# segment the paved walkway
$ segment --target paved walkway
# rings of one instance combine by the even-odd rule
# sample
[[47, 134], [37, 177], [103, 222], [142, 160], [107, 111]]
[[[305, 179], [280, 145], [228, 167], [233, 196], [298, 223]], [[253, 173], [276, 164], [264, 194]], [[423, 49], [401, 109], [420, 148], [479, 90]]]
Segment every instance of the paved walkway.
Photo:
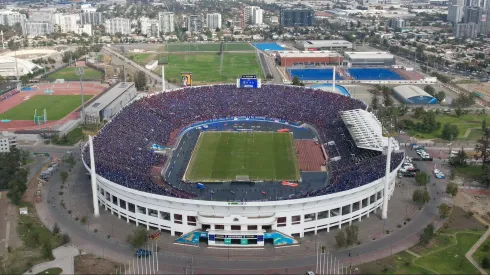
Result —
[[79, 255], [79, 251], [77, 247], [73, 246], [62, 246], [53, 250], [53, 254], [56, 260], [39, 264], [33, 267], [23, 275], [36, 274], [50, 268], [55, 268], [57, 267], [63, 269], [62, 274], [75, 274], [74, 267], [74, 257]]
[[485, 241], [490, 235], [490, 227], [485, 233], [473, 246], [465, 255], [466, 258], [479, 270], [480, 274], [487, 275], [488, 273], [474, 260], [472, 256], [477, 250]]

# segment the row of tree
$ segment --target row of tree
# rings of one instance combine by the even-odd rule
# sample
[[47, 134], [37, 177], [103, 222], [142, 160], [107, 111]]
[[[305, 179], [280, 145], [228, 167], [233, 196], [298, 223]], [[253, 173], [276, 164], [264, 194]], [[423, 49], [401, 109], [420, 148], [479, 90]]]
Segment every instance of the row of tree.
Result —
[[28, 172], [21, 166], [26, 163], [29, 157], [29, 153], [25, 151], [22, 151], [14, 147], [9, 152], [5, 153], [0, 153], [0, 190], [8, 190], [7, 197], [15, 204], [19, 204], [23, 195], [27, 188], [27, 184], [26, 186]]

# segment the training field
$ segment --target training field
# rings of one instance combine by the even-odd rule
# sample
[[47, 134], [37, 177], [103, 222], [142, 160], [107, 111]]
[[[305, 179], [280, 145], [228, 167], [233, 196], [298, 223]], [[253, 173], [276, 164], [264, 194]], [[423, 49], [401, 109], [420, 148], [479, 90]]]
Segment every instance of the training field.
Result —
[[[48, 75], [47, 79], [53, 80], [60, 79], [64, 79], [67, 81], [73, 81], [80, 80], [80, 76], [76, 74], [78, 67], [66, 67], [52, 74]], [[103, 75], [103, 73], [99, 71], [93, 69], [89, 67], [83, 67], [84, 74], [83, 75], [83, 79], [88, 80], [92, 80], [101, 79]]]
[[[173, 44], [168, 44], [163, 47], [163, 51], [172, 52], [186, 52], [184, 51], [197, 52], [201, 51], [220, 52], [220, 43], [177, 43]], [[250, 44], [246, 43], [224, 43], [224, 51], [253, 51], [255, 50]]]
[[[81, 106], [81, 96], [77, 95], [36, 95], [31, 98], [1, 114], [0, 115], [0, 119], [19, 120], [33, 120], [35, 111], [37, 108], [37, 115], [42, 115], [45, 108], [47, 112], [47, 120], [58, 120], [63, 118], [77, 108]], [[93, 95], [84, 95], [85, 102], [89, 100]]]
[[[188, 55], [180, 54], [168, 54], [168, 63], [165, 67], [165, 75], [167, 80], [172, 83], [176, 83], [180, 82], [181, 72], [192, 72], [192, 77], [193, 85], [208, 83], [235, 83], [237, 78], [243, 75], [256, 75], [261, 78], [263, 78], [262, 70], [256, 54], [254, 53], [224, 53], [223, 62], [223, 68], [220, 75], [220, 55], [215, 53], [201, 53]], [[157, 74], [161, 75], [161, 66], [157, 70]]]
[[186, 181], [199, 182], [228, 181], [246, 181], [273, 180], [277, 181], [288, 180], [294, 181], [299, 180], [299, 171], [292, 133], [264, 132], [203, 132], [200, 135], [192, 155], [184, 177]]

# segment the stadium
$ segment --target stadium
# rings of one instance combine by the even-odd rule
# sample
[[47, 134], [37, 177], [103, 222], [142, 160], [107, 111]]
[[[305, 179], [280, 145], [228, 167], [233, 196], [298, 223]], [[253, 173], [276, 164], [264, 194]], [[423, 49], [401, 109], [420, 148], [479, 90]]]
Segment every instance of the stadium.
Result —
[[389, 199], [394, 190], [396, 174], [404, 159], [404, 154], [394, 140], [382, 136], [382, 124], [370, 113], [364, 110], [368, 107], [362, 102], [343, 95], [302, 87], [282, 85], [263, 85], [258, 88], [241, 88], [231, 85], [214, 85], [183, 88], [149, 95], [136, 99], [127, 105], [104, 126], [100, 133], [86, 144], [82, 156], [85, 167], [91, 174], [94, 203], [94, 214], [98, 215], [100, 206], [128, 222], [167, 232], [177, 237], [176, 243], [196, 245], [202, 240], [213, 246], [262, 246], [268, 242], [278, 245], [297, 245], [296, 237], [339, 228], [368, 217], [382, 208], [385, 218]]

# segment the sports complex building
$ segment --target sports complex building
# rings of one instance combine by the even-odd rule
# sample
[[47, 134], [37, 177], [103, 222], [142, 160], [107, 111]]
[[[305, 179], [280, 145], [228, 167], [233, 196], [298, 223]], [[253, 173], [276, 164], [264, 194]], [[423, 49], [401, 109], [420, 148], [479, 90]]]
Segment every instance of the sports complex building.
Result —
[[100, 206], [130, 223], [145, 226], [149, 229], [165, 231], [177, 236], [176, 243], [196, 245], [202, 240], [213, 246], [261, 246], [269, 242], [275, 245], [297, 245], [296, 237], [342, 227], [369, 216], [382, 208], [382, 216], [386, 218], [389, 198], [394, 191], [396, 174], [404, 159], [404, 152], [400, 150], [396, 141], [383, 137], [381, 124], [369, 111], [363, 102], [346, 96], [308, 88], [283, 85], [263, 85], [259, 88], [238, 88], [232, 85], [215, 85], [184, 88], [150, 95], [132, 101], [108, 122], [98, 135], [86, 144], [82, 157], [86, 169], [90, 171], [94, 201], [94, 213], [97, 217]]
[[330, 51], [276, 51], [276, 63], [281, 66], [317, 66], [334, 65], [338, 65], [342, 64], [343, 60], [343, 56], [336, 52]]
[[341, 51], [352, 50], [353, 46], [354, 45], [350, 42], [345, 40], [305, 40], [303, 41], [299, 41], [294, 44], [295, 48], [296, 48], [302, 51], [315, 51], [330, 50]]

